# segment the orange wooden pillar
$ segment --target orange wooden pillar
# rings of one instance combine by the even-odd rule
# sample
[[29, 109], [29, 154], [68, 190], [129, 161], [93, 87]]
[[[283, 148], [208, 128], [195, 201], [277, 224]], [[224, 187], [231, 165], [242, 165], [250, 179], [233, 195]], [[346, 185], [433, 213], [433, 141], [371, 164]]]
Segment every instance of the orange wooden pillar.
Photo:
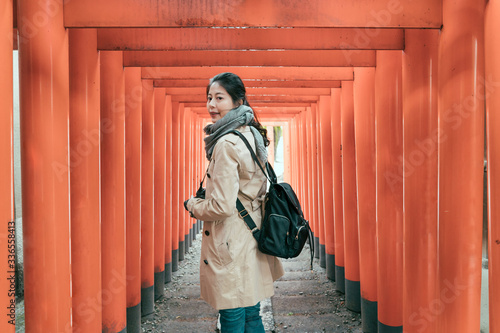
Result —
[[[24, 254], [25, 312], [25, 331], [30, 332], [64, 332], [72, 330], [71, 305], [70, 224], [69, 161], [69, 78], [68, 35], [63, 23], [63, 7], [61, 2], [53, 0], [41, 2], [32, 0], [18, 1], [18, 27], [24, 42], [19, 44], [21, 146], [22, 173]], [[30, 29], [32, 23], [40, 13], [53, 13], [45, 19], [35, 35], [22, 35]]]
[[178, 173], [179, 185], [179, 196], [177, 202], [172, 203], [179, 212], [179, 261], [184, 261], [186, 250], [185, 236], [186, 232], [186, 212], [182, 204], [188, 197], [185, 192], [186, 167], [187, 167], [185, 160], [186, 155], [185, 132], [185, 115], [184, 104], [180, 102], [178, 110], [178, 122], [179, 130], [178, 134], [180, 142], [179, 145]]
[[[351, 310], [359, 313], [361, 308], [360, 301], [360, 273], [357, 211], [355, 166], [354, 159], [354, 147], [349, 145], [352, 141], [346, 140], [347, 147], [342, 151], [343, 157], [343, 180], [344, 184], [343, 203], [344, 208], [343, 231], [344, 237], [343, 241], [344, 245], [344, 270], [345, 284], [346, 306]], [[355, 104], [353, 104], [353, 93], [352, 84], [347, 83], [342, 87], [341, 104], [341, 113], [349, 116], [355, 111]], [[346, 133], [342, 135], [343, 137], [347, 135], [352, 135], [351, 128], [346, 128]], [[356, 144], [356, 152], [359, 150]], [[360, 202], [361, 205], [365, 204]]]
[[15, 223], [13, 193], [14, 189], [13, 182], [14, 177], [13, 170], [13, 51], [12, 27], [13, 23], [13, 0], [7, 0], [0, 3], [0, 34], [5, 37], [0, 40], [0, 140], [0, 155], [4, 161], [0, 167], [0, 179], [3, 189], [0, 199], [0, 242], [3, 246], [0, 250], [0, 273], [0, 307], [5, 310], [6, 315], [0, 323], [0, 331], [7, 333], [15, 333], [15, 280], [14, 276], [15, 268]]
[[[191, 140], [190, 147], [191, 145], [191, 150], [190, 154], [191, 164], [190, 171], [191, 169], [190, 180], [190, 189], [193, 196], [197, 188], [196, 185], [197, 165], [197, 152], [196, 147], [197, 149], [196, 142], [196, 121], [194, 112], [190, 112], [190, 116]], [[196, 231], [195, 229], [196, 219], [190, 219], [190, 227], [191, 225], [190, 235], [191, 239], [190, 243], [191, 247], [195, 239], [195, 235]]]
[[288, 138], [290, 147], [289, 158], [285, 163], [289, 162], [288, 163], [289, 167], [289, 177], [288, 182], [296, 189], [296, 193], [299, 200], [301, 200], [300, 195], [300, 189], [296, 181], [294, 173], [295, 163], [295, 157], [294, 150], [298, 148], [296, 148], [295, 138], [296, 136], [295, 119], [291, 118], [289, 122], [287, 138]]
[[171, 180], [172, 186], [172, 240], [172, 271], [174, 272], [178, 270], [178, 265], [180, 258], [179, 240], [180, 226], [180, 210], [178, 204], [180, 200], [179, 192], [180, 176], [180, 171], [179, 164], [181, 160], [179, 156], [180, 152], [180, 127], [179, 112], [180, 104], [176, 102], [172, 104], [172, 151], [171, 155], [172, 159], [172, 176]]
[[142, 154], [141, 185], [141, 311], [142, 317], [154, 313], [154, 89], [152, 80], [142, 80]]
[[[337, 251], [339, 251], [341, 257], [338, 262], [344, 265], [344, 258], [343, 225], [343, 183], [342, 179], [343, 175], [342, 169], [341, 128], [341, 89], [336, 88], [331, 90], [330, 106], [331, 118], [330, 124], [331, 130], [331, 149], [330, 149], [332, 156], [333, 186], [332, 190], [333, 194], [334, 220], [332, 227], [332, 231], [334, 236], [331, 240], [331, 246], [334, 246], [335, 255], [331, 264], [332, 273], [335, 278], [337, 274], [336, 273]], [[342, 292], [345, 292], [345, 278], [342, 271], [341, 281], [336, 284], [342, 284]], [[337, 246], [337, 239], [340, 244]], [[338, 231], [340, 234], [336, 235]]]
[[[185, 132], [184, 137], [185, 141], [185, 145], [184, 149], [185, 153], [184, 166], [185, 170], [184, 185], [185, 200], [193, 194], [193, 190], [191, 189], [192, 163], [191, 159], [193, 152], [191, 146], [192, 141], [190, 136], [192, 130], [190, 124], [190, 115], [191, 113], [190, 108], [184, 108], [184, 126]], [[189, 249], [191, 246], [191, 224], [193, 220], [190, 216], [188, 212], [184, 209], [185, 221], [185, 233], [184, 237], [185, 243], [185, 253], [188, 253]], [[183, 208], [183, 204], [181, 207]]]
[[[191, 191], [195, 191], [199, 188], [196, 186], [196, 182], [198, 174], [198, 167], [199, 163], [198, 158], [198, 144], [196, 140], [198, 137], [198, 124], [196, 115], [193, 111], [191, 114], [191, 141], [192, 139], [191, 146], [193, 151], [191, 152], [192, 156], [191, 187]], [[191, 245], [196, 239], [196, 224], [197, 220], [195, 219], [191, 221], [191, 226], [193, 230], [191, 241]]]
[[126, 197], [126, 260], [127, 306], [127, 332], [141, 332], [141, 220], [141, 206], [137, 204], [141, 199], [141, 150], [142, 110], [142, 93], [141, 68], [127, 67], [125, 70], [125, 110], [126, 114], [125, 123], [125, 133]]
[[[202, 128], [200, 119], [198, 114], [195, 117], [195, 128], [194, 132], [195, 142], [195, 149], [196, 169], [194, 177], [195, 181], [194, 182], [195, 189], [197, 189], [201, 180], [203, 173], [203, 161], [202, 156], [203, 158], [202, 149]], [[200, 221], [196, 219], [195, 232], [195, 240], [197, 235], [200, 231]]]
[[313, 109], [311, 105], [305, 115], [305, 120], [307, 152], [307, 157], [306, 161], [307, 165], [307, 186], [308, 196], [309, 216], [312, 222], [312, 229], [314, 237], [314, 257], [320, 259], [320, 230], [317, 217], [318, 213], [316, 203], [316, 195], [315, 193], [316, 189], [315, 182], [316, 170], [314, 162], [316, 156], [313, 146], [315, 144], [313, 132], [313, 122], [312, 117]]
[[[306, 149], [304, 145], [304, 141], [303, 118], [304, 112], [300, 112], [295, 118], [295, 125], [297, 133], [295, 142], [297, 146], [296, 159], [295, 178], [299, 187], [300, 198], [305, 217], [308, 220], [310, 220], [308, 208], [307, 203], [307, 199], [305, 183], [305, 167], [304, 162], [306, 155]], [[300, 151], [300, 157], [298, 156]], [[298, 139], [301, 138], [301, 140]]]
[[299, 141], [303, 157], [300, 162], [300, 166], [302, 171], [302, 175], [301, 179], [305, 210], [304, 214], [309, 221], [313, 234], [313, 239], [315, 248], [316, 250], [316, 237], [314, 237], [314, 222], [312, 216], [310, 205], [309, 176], [309, 168], [308, 157], [310, 153], [308, 145], [307, 134], [307, 112], [309, 111], [305, 111], [300, 114], [300, 119], [299, 123], [300, 131], [303, 139]]
[[399, 181], [393, 182], [392, 175], [402, 174], [403, 168], [401, 161], [403, 154], [403, 132], [402, 109], [402, 51], [377, 51], [377, 63], [375, 77], [376, 158], [377, 210], [377, 225], [378, 299], [378, 329], [379, 333], [390, 332], [402, 332], [403, 324], [402, 310], [403, 304], [402, 294], [403, 278], [403, 183]]
[[165, 262], [165, 170], [165, 148], [166, 144], [165, 121], [165, 88], [155, 88], [154, 91], [154, 173], [154, 280], [155, 300], [164, 295], [165, 274], [164, 270]]
[[[201, 163], [200, 159], [201, 155], [200, 151], [201, 145], [200, 136], [201, 130], [197, 114], [193, 112], [192, 119], [193, 125], [193, 148], [194, 152], [193, 156], [194, 160], [194, 166], [192, 180], [193, 185], [192, 186], [195, 191], [198, 188], [199, 180], [200, 171], [199, 173]], [[198, 232], [197, 227], [199, 221], [195, 219], [193, 223], [193, 241], [195, 240]]]
[[291, 178], [291, 137], [290, 130], [291, 122], [290, 120], [288, 121], [282, 125], [283, 135], [283, 157], [284, 169], [284, 173], [283, 177], [284, 181], [291, 184], [292, 183]]
[[[335, 269], [336, 289], [345, 294], [345, 256], [344, 225], [345, 221], [353, 218], [357, 219], [357, 209], [355, 167], [354, 123], [353, 92], [353, 83], [350, 81], [344, 81], [340, 93], [340, 104], [336, 95], [330, 101], [336, 104], [331, 106], [331, 109], [340, 108], [340, 122], [338, 116], [332, 117], [332, 130], [334, 121], [339, 121], [340, 125], [340, 140], [338, 140], [341, 157], [340, 173], [342, 186], [341, 203], [336, 202], [340, 198], [334, 197], [334, 203], [341, 206], [342, 210], [342, 219], [334, 219], [335, 251]], [[332, 155], [333, 151], [334, 139], [332, 135]], [[338, 176], [338, 172], [334, 176]]]
[[[203, 119], [197, 114], [197, 129], [198, 155], [198, 172], [195, 185], [197, 190], [202, 178], [204, 174], [205, 168], [205, 163], [206, 159], [205, 157], [204, 142], [203, 140], [204, 136], [203, 127], [204, 129]], [[197, 233], [199, 234], [202, 229], [202, 221], [197, 219]]]
[[375, 92], [374, 88], [375, 68], [356, 68], [354, 86], [354, 120], [356, 155], [356, 174], [358, 209], [359, 245], [359, 256], [361, 291], [361, 308], [363, 328], [364, 332], [377, 332], [378, 323], [377, 302], [377, 244], [376, 213], [376, 199], [375, 120]]
[[322, 176], [321, 155], [321, 139], [319, 131], [318, 120], [319, 107], [317, 103], [314, 103], [311, 108], [311, 120], [312, 138], [311, 140], [313, 156], [312, 160], [313, 166], [313, 187], [315, 202], [315, 210], [318, 229], [319, 229], [319, 255], [320, 267], [326, 268], [325, 249], [325, 227], [324, 210], [325, 208], [323, 204], [322, 197], [323, 192], [322, 189], [323, 185], [321, 181]]
[[297, 188], [296, 193], [300, 202], [303, 202], [300, 192], [301, 192], [300, 186], [297, 181], [296, 174], [296, 152], [298, 149], [296, 140], [298, 131], [296, 124], [296, 119], [295, 117], [290, 120], [289, 127], [289, 132], [287, 136], [290, 141], [290, 153], [288, 162], [290, 167], [290, 177], [289, 182], [293, 188]]
[[327, 276], [330, 280], [335, 280], [335, 264], [334, 219], [335, 215], [334, 196], [333, 168], [332, 153], [332, 137], [331, 104], [331, 100], [330, 96], [320, 96], [318, 112], [318, 123], [320, 132], [322, 146], [321, 161], [323, 168], [321, 183], [324, 184], [323, 191], [320, 196], [321, 204], [324, 208], [325, 214], [324, 218], [325, 232], [325, 265]]
[[[314, 232], [314, 222], [312, 218], [311, 211], [309, 204], [310, 200], [309, 189], [309, 178], [308, 155], [310, 154], [307, 142], [307, 112], [309, 111], [305, 111], [300, 114], [300, 131], [302, 134], [303, 141], [302, 139], [300, 143], [301, 145], [301, 150], [303, 153], [303, 158], [301, 161], [301, 165], [302, 175], [301, 179], [303, 186], [303, 191], [305, 211], [308, 220], [309, 220], [313, 235], [313, 241], [315, 241]], [[313, 244], [316, 245], [316, 242]]]
[[320, 96], [318, 111], [318, 125], [321, 141], [321, 151], [320, 160], [322, 167], [321, 184], [324, 184], [322, 193], [320, 193], [320, 204], [324, 210], [325, 242], [325, 260], [326, 276], [331, 280], [335, 280], [335, 259], [334, 218], [335, 208], [333, 204], [333, 177], [332, 154], [332, 129], [330, 111], [330, 96]]
[[[196, 191], [197, 187], [197, 178], [199, 174], [198, 169], [199, 171], [199, 142], [197, 141], [199, 133], [198, 128], [198, 121], [197, 116], [193, 111], [191, 115], [192, 139], [192, 164], [193, 162], [192, 169], [191, 184], [192, 191]], [[195, 218], [192, 222], [192, 231], [193, 229], [192, 238], [193, 243], [196, 239], [197, 230], [196, 229], [197, 225], [197, 221]]]
[[301, 134], [299, 125], [300, 121], [300, 116], [295, 116], [292, 121], [292, 127], [291, 134], [293, 147], [292, 152], [292, 157], [293, 161], [292, 168], [292, 179], [294, 179], [295, 184], [298, 188], [298, 195], [300, 195], [300, 203], [304, 202], [303, 187], [301, 181], [302, 177], [300, 177], [300, 170], [302, 170], [300, 167], [300, 161], [299, 156], [302, 152], [299, 138]]
[[389, 174], [388, 181], [395, 183], [404, 183], [404, 229], [403, 241], [404, 245], [403, 288], [403, 323], [404, 331], [410, 333], [436, 332], [436, 316], [429, 318], [430, 305], [440, 298], [436, 288], [437, 278], [437, 237], [438, 225], [437, 221], [438, 169], [438, 153], [437, 74], [439, 30], [410, 30], [405, 31], [405, 50], [402, 61], [403, 67], [402, 75], [403, 89], [404, 156], [401, 162], [406, 166], [397, 173]]
[[[201, 169], [200, 171], [198, 185], [202, 178], [206, 169], [208, 168], [208, 161], [205, 156], [205, 145], [204, 140], [205, 134], [203, 130], [206, 125], [206, 121], [204, 117], [200, 117], [200, 125], [199, 129], [200, 135], [199, 141], [200, 139], [200, 155]], [[203, 229], [203, 221], [200, 220], [198, 223], [199, 223], [199, 227], [200, 233]]]
[[303, 110], [296, 118], [297, 136], [303, 139], [301, 140], [297, 140], [297, 148], [300, 153], [302, 157], [297, 160], [297, 180], [300, 185], [300, 199], [302, 203], [302, 209], [306, 218], [310, 223], [312, 228], [312, 223], [311, 219], [309, 215], [309, 208], [307, 203], [306, 176], [307, 175], [306, 170], [305, 162], [307, 155], [307, 151], [304, 143], [306, 138], [304, 130], [304, 122], [303, 120], [305, 112]]
[[101, 51], [101, 128], [102, 134], [101, 157], [101, 216], [102, 222], [101, 226], [102, 232], [102, 285], [103, 331], [110, 332], [121, 332], [126, 330], [126, 295], [125, 216], [125, 105], [124, 101], [125, 85], [121, 51]]
[[164, 184], [165, 182], [165, 194], [166, 198], [165, 203], [165, 243], [164, 252], [165, 270], [164, 268], [165, 276], [165, 283], [171, 282], [172, 276], [172, 180], [172, 107], [171, 95], [166, 95], [165, 102], [165, 120], [166, 138], [165, 157], [166, 169]]
[[97, 50], [97, 31], [93, 29], [73, 29], [69, 31], [70, 97], [70, 161], [71, 201], [71, 241], [73, 329], [77, 331], [100, 331], [102, 327], [102, 317], [101, 306], [94, 303], [95, 299], [101, 292], [101, 234], [100, 201], [100, 91], [99, 54]]
[[[488, 186], [488, 219], [489, 223], [488, 238], [489, 294], [489, 333], [500, 333], [500, 318], [497, 316], [500, 311], [500, 248], [496, 241], [500, 239], [500, 163], [500, 95], [498, 92], [498, 82], [500, 82], [500, 44], [498, 38], [500, 11], [500, 2], [497, 0], [490, 0], [487, 5], [485, 16], [485, 64], [486, 80], [483, 94], [486, 98], [487, 136]], [[492, 83], [497, 83], [496, 88], [492, 88]]]
[[[193, 184], [193, 188], [195, 191], [198, 187], [202, 176], [201, 165], [201, 128], [199, 118], [197, 114], [193, 114], [193, 155], [194, 163]], [[198, 220], [194, 220], [193, 229], [193, 241], [196, 240], [196, 236], [199, 231], [199, 224]]]
[[292, 155], [291, 153], [293, 163], [292, 164], [292, 179], [295, 181], [293, 186], [297, 187], [297, 195], [301, 204], [303, 211], [305, 208], [305, 201], [303, 193], [303, 188], [302, 184], [299, 170], [303, 170], [301, 167], [300, 160], [298, 157], [299, 153], [303, 154], [304, 152], [301, 147], [299, 137], [302, 137], [301, 129], [300, 124], [300, 113], [292, 119], [291, 133], [292, 131]]
[[478, 331], [480, 327], [480, 306], [481, 284], [482, 247], [483, 184], [484, 168], [484, 99], [480, 95], [482, 91], [480, 82], [484, 75], [484, 28], [483, 24], [485, 1], [469, 0], [452, 1], [443, 0], [443, 23], [439, 51], [439, 98], [438, 102], [440, 143], [439, 150], [439, 255], [438, 292], [444, 296], [432, 309], [438, 316], [438, 332], [471, 332]]

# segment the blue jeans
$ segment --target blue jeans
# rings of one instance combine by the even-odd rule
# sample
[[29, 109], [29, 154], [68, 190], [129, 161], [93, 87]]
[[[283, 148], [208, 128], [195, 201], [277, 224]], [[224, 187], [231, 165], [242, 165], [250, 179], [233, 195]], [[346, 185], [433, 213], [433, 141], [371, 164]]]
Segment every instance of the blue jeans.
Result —
[[219, 310], [220, 315], [221, 333], [263, 333], [265, 332], [261, 317], [260, 316], [260, 302], [253, 306], [230, 309]]

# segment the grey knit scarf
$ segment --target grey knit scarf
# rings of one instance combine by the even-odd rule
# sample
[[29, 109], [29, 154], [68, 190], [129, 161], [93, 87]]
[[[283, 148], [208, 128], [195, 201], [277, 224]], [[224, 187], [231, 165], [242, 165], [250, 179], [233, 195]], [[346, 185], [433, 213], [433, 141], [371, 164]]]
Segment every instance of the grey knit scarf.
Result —
[[[208, 135], [204, 139], [205, 143], [206, 157], [210, 161], [215, 145], [220, 138], [230, 131], [238, 128], [244, 125], [248, 125], [253, 120], [254, 116], [253, 110], [249, 106], [241, 105], [240, 106], [231, 110], [222, 118], [213, 124], [208, 125], [204, 128], [204, 132]], [[255, 127], [249, 126], [254, 136], [255, 140], [256, 154], [259, 159], [263, 162], [267, 161], [267, 152], [262, 135], [260, 133]]]

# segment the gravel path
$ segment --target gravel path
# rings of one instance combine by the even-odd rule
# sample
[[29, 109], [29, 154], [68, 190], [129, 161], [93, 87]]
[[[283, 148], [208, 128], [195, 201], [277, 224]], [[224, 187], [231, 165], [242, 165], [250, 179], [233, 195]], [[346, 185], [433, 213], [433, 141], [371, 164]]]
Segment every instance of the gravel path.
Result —
[[[319, 332], [361, 333], [360, 315], [347, 310], [344, 303], [344, 295], [335, 290], [335, 283], [327, 279], [325, 270], [319, 266], [319, 261], [315, 259], [313, 272], [309, 270], [309, 248], [305, 248], [298, 258], [282, 261], [286, 271], [285, 276], [275, 282], [275, 295], [270, 299], [261, 302], [261, 311], [266, 332], [308, 333]], [[172, 282], [165, 285], [165, 296], [156, 302], [155, 313], [148, 318], [143, 318], [142, 325], [143, 332], [218, 332], [217, 325], [217, 312], [200, 299], [198, 263], [201, 246], [201, 239], [199, 235], [186, 255], [185, 260], [179, 263], [179, 270], [173, 273]]]

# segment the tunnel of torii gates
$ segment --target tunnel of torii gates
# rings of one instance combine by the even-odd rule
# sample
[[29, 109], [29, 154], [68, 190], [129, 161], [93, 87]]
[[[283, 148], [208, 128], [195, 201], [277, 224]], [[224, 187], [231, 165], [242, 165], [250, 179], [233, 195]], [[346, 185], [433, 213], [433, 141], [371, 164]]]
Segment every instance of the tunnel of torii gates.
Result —
[[25, 302], [25, 332], [139, 332], [141, 316], [150, 313], [201, 226], [188, 216], [181, 203], [195, 191], [206, 166], [202, 129], [207, 122], [205, 89], [210, 76], [229, 70], [242, 77], [248, 90], [248, 98], [263, 123], [284, 125], [285, 178], [296, 190], [319, 247], [317, 255], [328, 276], [345, 295], [347, 308], [361, 313], [363, 332], [478, 332], [480, 327], [484, 156], [487, 160], [489, 239], [489, 332], [500, 332], [500, 147], [500, 0], [376, 0], [342, 1], [320, 0], [191, 1], [87, 0], [3, 0], [0, 5], [0, 152], [1, 156], [0, 233], [0, 283], [1, 333], [15, 332], [10, 320], [12, 260], [10, 242], [13, 236], [13, 48], [19, 51]]

